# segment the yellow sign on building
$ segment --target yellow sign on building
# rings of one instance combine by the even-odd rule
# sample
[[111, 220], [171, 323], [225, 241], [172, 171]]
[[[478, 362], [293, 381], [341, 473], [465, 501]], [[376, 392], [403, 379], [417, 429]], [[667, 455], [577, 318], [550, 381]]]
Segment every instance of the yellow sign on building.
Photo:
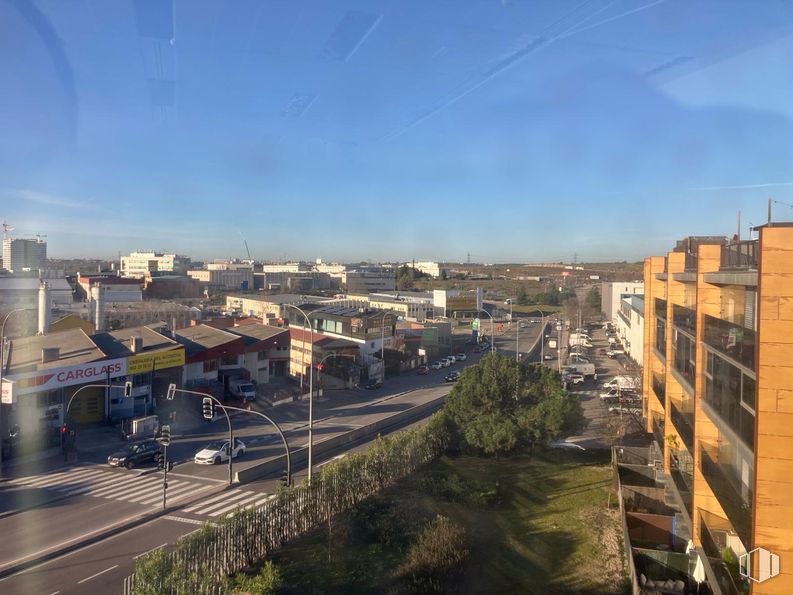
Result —
[[183, 366], [185, 362], [185, 358], [184, 349], [170, 350], [132, 356], [127, 359], [127, 374], [132, 375], [174, 367]]

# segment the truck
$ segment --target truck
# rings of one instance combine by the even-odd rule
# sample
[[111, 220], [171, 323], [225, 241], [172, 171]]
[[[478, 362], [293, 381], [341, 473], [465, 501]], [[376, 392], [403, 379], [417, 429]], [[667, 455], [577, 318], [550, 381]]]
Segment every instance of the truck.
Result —
[[637, 390], [640, 388], [635, 378], [630, 376], [618, 375], [603, 384], [604, 389], [613, 388], [618, 388], [622, 390]]
[[240, 379], [238, 378], [229, 380], [229, 390], [232, 396], [240, 398], [244, 401], [255, 401], [256, 397], [256, 390], [253, 384], [248, 380]]
[[592, 343], [586, 339], [581, 337], [578, 337], [574, 334], [570, 336], [569, 342], [569, 346], [576, 346], [576, 345], [588, 348], [592, 348]]
[[573, 361], [569, 361], [567, 365], [567, 369], [574, 369], [578, 373], [582, 374], [586, 377], [590, 376], [597, 379], [597, 377], [595, 369], [595, 365], [591, 363], [586, 363]]

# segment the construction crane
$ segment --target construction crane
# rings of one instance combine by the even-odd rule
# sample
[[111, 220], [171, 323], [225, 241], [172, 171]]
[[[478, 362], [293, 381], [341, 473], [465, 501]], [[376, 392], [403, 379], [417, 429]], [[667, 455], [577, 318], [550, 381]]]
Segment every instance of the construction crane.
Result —
[[246, 238], [244, 237], [242, 233], [238, 229], [238, 232], [240, 236], [243, 240], [247, 255], [248, 256], [248, 260], [252, 261], [251, 253], [250, 253]]

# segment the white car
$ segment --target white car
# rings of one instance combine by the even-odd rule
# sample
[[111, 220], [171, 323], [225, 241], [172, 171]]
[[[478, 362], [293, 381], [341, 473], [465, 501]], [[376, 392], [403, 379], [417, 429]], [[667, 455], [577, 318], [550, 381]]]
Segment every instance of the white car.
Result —
[[457, 361], [464, 361], [467, 359], [467, 355], [466, 354], [461, 352], [455, 355]]
[[[229, 459], [228, 448], [229, 440], [217, 440], [209, 444], [195, 455], [194, 460], [195, 464], [206, 464], [208, 465], [219, 464]], [[231, 455], [233, 459], [245, 454], [245, 444], [240, 440], [235, 438], [234, 441], [235, 446]]]
[[445, 358], [441, 360], [442, 365], [445, 367], [449, 367], [454, 363], [447, 358]]
[[613, 358], [617, 355], [624, 355], [625, 353], [624, 349], [619, 348], [615, 348], [608, 351], [607, 351], [606, 355], [611, 358]]
[[442, 369], [443, 365], [440, 361], [435, 361], [437, 362], [433, 362], [429, 367], [432, 369], [437, 370]]

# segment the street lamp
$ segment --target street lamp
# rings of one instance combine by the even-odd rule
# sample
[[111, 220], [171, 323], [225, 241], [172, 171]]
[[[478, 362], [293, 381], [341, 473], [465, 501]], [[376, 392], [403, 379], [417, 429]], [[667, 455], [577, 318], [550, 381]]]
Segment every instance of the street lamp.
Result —
[[480, 312], [483, 312], [488, 315], [490, 319], [491, 333], [491, 353], [495, 352], [494, 351], [495, 336], [494, 335], [494, 324], [492, 315], [486, 310], [481, 308], [477, 310]]
[[[68, 420], [69, 411], [72, 403], [77, 396], [84, 390], [88, 388], [110, 388], [119, 387], [119, 385], [105, 384], [88, 384], [80, 387], [70, 396], [65, 410], [63, 419], [67, 429], [69, 425]], [[132, 388], [132, 381], [126, 381], [123, 386], [124, 392], [124, 396], [127, 397], [131, 396]]]
[[285, 449], [287, 462], [287, 485], [291, 485], [291, 458], [290, 451], [286, 437], [278, 424], [274, 420], [262, 413], [249, 409], [245, 409], [226, 405], [221, 407], [225, 409], [256, 415], [263, 418], [274, 426], [282, 441]]
[[[4, 350], [5, 344], [5, 327], [6, 323], [11, 316], [16, 313], [28, 311], [34, 311], [29, 308], [18, 308], [10, 311], [6, 314], [0, 327], [0, 431], [4, 428], [3, 422], [2, 409], [3, 379], [3, 375], [5, 367], [5, 354]], [[3, 458], [2, 447], [3, 434], [0, 434], [0, 463], [2, 463]]]
[[[313, 358], [313, 347], [314, 343], [313, 336], [313, 328], [310, 320], [306, 312], [297, 306], [290, 304], [283, 304], [284, 306], [293, 308], [303, 315], [309, 328], [311, 345], [310, 352], [311, 365], [309, 367], [309, 422], [308, 431], [309, 435], [308, 456], [308, 482], [310, 486], [312, 477], [313, 449]], [[305, 350], [303, 347], [303, 360], [305, 355]], [[303, 366], [303, 375], [305, 371], [305, 363]]]
[[228, 482], [231, 486], [233, 482], [232, 466], [234, 445], [233, 438], [233, 430], [227, 410], [226, 412], [227, 407], [220, 403], [219, 399], [208, 393], [186, 389], [178, 389], [174, 383], [170, 383], [166, 395], [167, 400], [173, 400], [176, 392], [199, 396], [205, 399], [211, 399], [218, 407], [222, 409], [226, 417], [228, 426], [229, 434]]

